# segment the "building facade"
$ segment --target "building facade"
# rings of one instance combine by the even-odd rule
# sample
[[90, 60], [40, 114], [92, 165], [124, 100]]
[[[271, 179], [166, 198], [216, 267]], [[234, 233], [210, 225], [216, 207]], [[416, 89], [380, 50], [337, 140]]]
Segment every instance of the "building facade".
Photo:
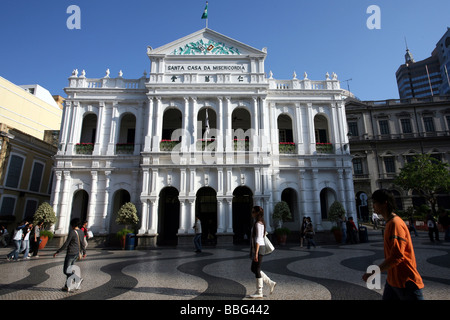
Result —
[[[346, 104], [346, 113], [348, 122], [350, 146], [353, 162], [354, 186], [358, 216], [364, 220], [368, 220], [371, 211], [370, 196], [376, 189], [383, 188], [391, 190], [396, 197], [398, 210], [405, 210], [409, 207], [418, 206], [426, 201], [413, 191], [405, 191], [393, 184], [394, 179], [404, 165], [418, 155], [423, 154], [428, 154], [445, 163], [450, 163], [450, 96], [435, 96], [426, 98], [377, 101], [359, 101], [349, 98]], [[450, 197], [448, 193], [443, 193], [438, 196], [438, 205], [450, 210]]]
[[0, 77], [0, 224], [6, 225], [11, 232], [15, 228], [15, 224], [26, 218], [30, 219], [39, 205], [45, 202], [50, 202], [50, 195], [52, 184], [53, 157], [57, 151], [57, 143], [63, 110], [55, 100], [61, 101], [63, 97], [57, 96], [53, 97], [46, 89], [38, 85], [30, 85], [20, 86], [12, 83], [6, 79]]
[[420, 61], [415, 61], [411, 51], [407, 48], [405, 56], [405, 63], [400, 66], [396, 72], [396, 76], [400, 100], [401, 99], [422, 98], [437, 95], [450, 95], [450, 80], [448, 70], [450, 67], [450, 27], [438, 42], [430, 57]]
[[69, 80], [59, 148], [56, 158], [53, 206], [58, 217], [55, 233], [61, 236], [67, 234], [69, 220], [74, 216], [87, 220], [92, 231], [99, 236], [113, 233], [122, 228], [115, 223], [116, 212], [124, 202], [132, 201], [138, 209], [140, 221], [137, 227], [138, 246], [149, 247], [161, 244], [192, 244], [194, 217], [199, 216], [202, 222], [204, 242], [220, 245], [243, 242], [248, 237], [251, 225], [250, 207], [257, 205], [263, 206], [269, 233], [276, 227], [271, 217], [274, 205], [281, 200], [288, 202], [294, 218], [283, 225], [293, 230], [299, 230], [302, 217], [311, 216], [317, 230], [329, 229], [331, 225], [327, 220], [328, 208], [335, 199], [343, 204], [350, 216], [355, 214], [351, 156], [349, 152], [345, 111], [345, 100], [349, 93], [341, 89], [336, 74], [326, 75], [323, 81], [310, 81], [306, 74], [300, 79], [276, 80], [271, 71], [267, 77], [265, 67], [266, 49], [259, 50], [206, 28], [156, 49], [148, 47], [147, 54], [150, 60], [150, 72], [137, 79], [124, 79], [122, 72], [113, 79], [108, 69], [104, 78], [86, 78], [86, 73], [75, 70]]

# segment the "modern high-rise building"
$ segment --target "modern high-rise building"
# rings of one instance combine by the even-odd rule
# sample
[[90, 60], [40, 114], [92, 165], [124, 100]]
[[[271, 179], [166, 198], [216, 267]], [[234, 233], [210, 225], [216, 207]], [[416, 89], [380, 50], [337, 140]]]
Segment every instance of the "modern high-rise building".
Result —
[[420, 61], [416, 61], [408, 47], [406, 50], [405, 59], [405, 63], [400, 66], [396, 72], [396, 76], [400, 99], [420, 98], [438, 95], [445, 95], [450, 94], [450, 81], [448, 73], [448, 69], [450, 66], [449, 49], [450, 43], [450, 30], [448, 27], [447, 31], [437, 44], [430, 57]]

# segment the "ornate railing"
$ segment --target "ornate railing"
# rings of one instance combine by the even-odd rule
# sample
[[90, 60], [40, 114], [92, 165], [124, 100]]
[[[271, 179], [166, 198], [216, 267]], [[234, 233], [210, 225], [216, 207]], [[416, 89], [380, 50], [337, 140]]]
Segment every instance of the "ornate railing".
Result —
[[180, 141], [172, 140], [161, 140], [160, 145], [160, 151], [172, 151], [175, 146], [180, 143]]
[[77, 154], [92, 154], [94, 147], [94, 143], [77, 143], [75, 146], [76, 155]]
[[279, 142], [279, 153], [282, 154], [295, 154], [296, 148], [296, 144], [293, 142]]
[[333, 145], [330, 143], [316, 143], [316, 149], [317, 153], [333, 153]]
[[116, 144], [116, 154], [132, 154], [134, 151], [134, 143], [120, 143]]

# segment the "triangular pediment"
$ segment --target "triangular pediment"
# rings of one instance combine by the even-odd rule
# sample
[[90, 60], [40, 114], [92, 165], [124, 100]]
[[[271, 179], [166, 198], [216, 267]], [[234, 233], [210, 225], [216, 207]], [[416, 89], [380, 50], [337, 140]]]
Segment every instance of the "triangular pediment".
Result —
[[149, 47], [148, 54], [149, 56], [154, 55], [179, 56], [179, 55], [196, 56], [216, 55], [231, 56], [254, 55], [261, 56], [261, 55], [265, 56], [266, 52], [254, 48], [207, 28], [205, 28], [187, 36], [160, 47], [155, 49]]

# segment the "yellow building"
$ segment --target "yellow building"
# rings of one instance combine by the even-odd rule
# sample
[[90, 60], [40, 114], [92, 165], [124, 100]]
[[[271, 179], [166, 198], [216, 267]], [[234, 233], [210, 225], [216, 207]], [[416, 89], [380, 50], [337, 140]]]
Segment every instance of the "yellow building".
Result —
[[32, 217], [38, 206], [44, 202], [50, 202], [53, 172], [53, 157], [57, 151], [58, 136], [62, 115], [62, 103], [64, 99], [58, 95], [54, 97], [45, 89], [38, 85], [17, 86], [0, 76], [0, 224], [6, 225], [11, 233], [17, 223], [23, 219]]
[[62, 104], [55, 102], [61, 100], [57, 95], [55, 99], [45, 88], [37, 85], [18, 86], [5, 79], [0, 76], [0, 123], [6, 124], [10, 127], [21, 131], [42, 140], [46, 130], [59, 130], [62, 116]]

